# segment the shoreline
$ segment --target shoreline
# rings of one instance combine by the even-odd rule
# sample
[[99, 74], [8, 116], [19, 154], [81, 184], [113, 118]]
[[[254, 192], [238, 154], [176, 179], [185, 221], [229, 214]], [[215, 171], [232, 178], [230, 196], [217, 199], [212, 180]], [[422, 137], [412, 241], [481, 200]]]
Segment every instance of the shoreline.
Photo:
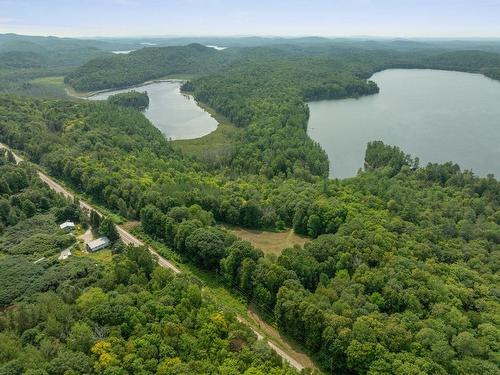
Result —
[[140, 87], [150, 85], [155, 83], [168, 82], [178, 82], [183, 83], [187, 81], [186, 79], [166, 78], [164, 79], [160, 78], [133, 85], [116, 88], [112, 88], [94, 91], [86, 92], [78, 92], [69, 86], [65, 85], [65, 90], [67, 94], [71, 97], [82, 99], [87, 99], [100, 94], [120, 90], [126, 90]]
[[217, 124], [215, 129], [208, 133], [194, 138], [186, 138], [172, 139], [170, 138], [150, 120], [150, 121], [156, 128], [160, 130], [165, 137], [167, 139], [171, 142], [182, 141], [196, 141], [216, 132], [220, 127], [223, 121], [214, 110], [195, 98], [192, 92], [182, 90], [182, 84], [188, 81], [187, 79], [173, 78], [160, 78], [121, 88], [113, 88], [107, 89], [84, 93], [76, 93], [73, 89], [66, 85], [65, 89], [68, 96], [76, 99], [87, 100], [91, 100], [95, 96], [103, 93], [107, 93], [120, 90], [131, 90], [135, 88], [143, 87], [154, 84], [168, 82], [181, 84], [179, 87], [179, 94], [194, 102], [195, 106], [210, 116]]

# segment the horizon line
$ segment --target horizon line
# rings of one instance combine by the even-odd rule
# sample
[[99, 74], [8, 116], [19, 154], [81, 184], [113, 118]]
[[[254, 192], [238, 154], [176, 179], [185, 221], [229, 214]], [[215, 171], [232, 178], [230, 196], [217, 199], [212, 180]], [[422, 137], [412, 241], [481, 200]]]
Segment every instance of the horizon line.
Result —
[[462, 35], [452, 36], [407, 36], [385, 35], [332, 35], [308, 34], [289, 34], [285, 35], [281, 34], [229, 34], [225, 35], [209, 34], [155, 34], [133, 35], [85, 35], [71, 36], [51, 34], [43, 34], [8, 32], [0, 32], [0, 35], [32, 36], [77, 39], [107, 39], [158, 38], [162, 39], [177, 38], [226, 38], [230, 39], [247, 38], [260, 38], [265, 39], [280, 38], [287, 39], [310, 38], [335, 39], [367, 39], [371, 38], [382, 39], [423, 40], [491, 40], [496, 39], [500, 40], [500, 36], [466, 36]]

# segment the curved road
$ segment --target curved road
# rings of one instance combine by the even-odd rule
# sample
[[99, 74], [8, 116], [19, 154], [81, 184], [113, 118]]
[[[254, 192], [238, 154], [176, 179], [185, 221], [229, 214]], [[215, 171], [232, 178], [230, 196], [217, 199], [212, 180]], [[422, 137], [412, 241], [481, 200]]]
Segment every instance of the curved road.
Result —
[[[310, 368], [310, 361], [304, 353], [298, 353], [297, 358], [304, 357], [308, 359], [305, 361], [294, 358], [287, 353], [281, 347], [289, 345], [279, 345], [274, 341], [267, 338], [268, 345], [286, 362], [297, 370], [300, 371], [305, 368]], [[50, 177], [38, 170], [38, 177], [47, 184], [54, 191], [63, 195], [68, 198], [74, 199], [74, 194], [65, 188]], [[137, 246], [145, 246], [145, 243], [126, 230], [122, 226], [116, 225], [117, 229], [121, 239], [124, 243]], [[149, 251], [157, 258], [158, 264], [162, 267], [171, 269], [174, 273], [178, 274], [182, 271], [165, 258], [160, 255], [152, 248], [148, 246]], [[237, 315], [237, 320], [246, 325], [254, 332], [259, 340], [265, 339], [264, 335], [257, 331], [249, 322], [239, 315]], [[100, 212], [84, 201], [80, 200], [80, 207], [86, 211], [95, 210], [101, 217], [102, 215]], [[25, 160], [16, 154], [7, 146], [1, 143], [0, 144], [0, 149], [3, 148], [12, 152], [17, 163]], [[266, 323], [261, 322], [256, 322], [259, 326]]]

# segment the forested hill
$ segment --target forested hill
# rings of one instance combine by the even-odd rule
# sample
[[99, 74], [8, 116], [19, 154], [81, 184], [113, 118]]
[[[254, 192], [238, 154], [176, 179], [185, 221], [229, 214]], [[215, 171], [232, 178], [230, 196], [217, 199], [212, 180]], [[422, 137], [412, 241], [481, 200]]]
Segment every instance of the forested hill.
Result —
[[[7, 64], [5, 59], [14, 59], [14, 55], [18, 61], [16, 66], [29, 67], [57, 67], [66, 66], [77, 67], [94, 58], [107, 55], [110, 47], [107, 43], [89, 40], [83, 40], [68, 38], [45, 37], [35, 36], [25, 36], [13, 34], [0, 34], [0, 69], [9, 66], [14, 66], [13, 63]], [[31, 64], [27, 64], [28, 60], [31, 55]]]
[[249, 62], [227, 70], [223, 73], [196, 79], [184, 85], [184, 89], [193, 92], [194, 96], [228, 118], [237, 126], [244, 128], [230, 154], [219, 159], [220, 164], [240, 173], [260, 174], [270, 177], [278, 175], [299, 176], [306, 177], [312, 175], [326, 176], [328, 172], [328, 160], [323, 150], [307, 136], [307, 126], [309, 111], [305, 101], [310, 100], [357, 97], [378, 92], [377, 84], [359, 78], [348, 71], [343, 71], [341, 65], [332, 63], [330, 59], [318, 58], [296, 58], [294, 59], [274, 59], [267, 62]]
[[43, 81], [42, 77], [61, 77], [67, 74], [73, 69], [92, 59], [109, 55], [113, 47], [119, 47], [121, 44], [113, 44], [97, 41], [66, 38], [31, 36], [25, 36], [13, 34], [0, 34], [0, 92], [21, 93], [26, 95], [60, 97], [66, 97], [61, 78], [56, 78], [56, 85], [53, 78]]
[[437, 55], [424, 58], [422, 64], [428, 68], [461, 71], [476, 73], [480, 73], [493, 79], [500, 80], [500, 53], [484, 52], [475, 50], [477, 51], [454, 51], [437, 54]]
[[[343, 70], [352, 72], [363, 78], [367, 78], [376, 71], [392, 67], [429, 68], [481, 73], [496, 79], [500, 63], [500, 54], [496, 50], [486, 51], [475, 49], [465, 49], [468, 45], [460, 45], [462, 48], [453, 49], [447, 44], [429, 44], [406, 41], [383, 42], [347, 40], [349, 41], [323, 41], [319, 43], [295, 43], [283, 41], [279, 44], [249, 47], [233, 47], [220, 51], [196, 43], [183, 46], [144, 48], [125, 55], [115, 55], [90, 61], [66, 77], [66, 82], [80, 92], [122, 87], [173, 74], [185, 74], [197, 76], [223, 71], [232, 66], [250, 62], [256, 63], [279, 59], [307, 57], [321, 57], [329, 60], [330, 65], [342, 66]], [[478, 47], [472, 43], [470, 47]]]
[[[277, 323], [280, 329], [309, 349], [325, 371], [344, 374], [416, 374], [497, 375], [498, 369], [499, 305], [497, 295], [500, 234], [500, 183], [493, 177], [479, 178], [451, 163], [419, 166], [417, 161], [402, 151], [379, 142], [369, 143], [365, 157], [369, 168], [353, 179], [335, 180], [278, 175], [273, 178], [249, 174], [239, 177], [232, 171], [211, 171], [168, 148], [168, 141], [139, 112], [104, 103], [73, 103], [0, 96], [0, 140], [24, 152], [31, 159], [45, 167], [48, 172], [107, 208], [129, 219], [141, 219], [143, 231], [166, 246], [160, 250], [222, 277], [227, 286], [241, 292]], [[212, 318], [213, 305], [199, 300], [199, 289], [185, 288], [185, 281], [151, 268], [143, 256], [140, 261], [125, 250], [92, 289], [78, 289], [68, 295], [62, 290], [1, 315], [2, 340], [17, 350], [0, 352], [9, 366], [20, 366], [29, 353], [43, 353], [56, 342], [58, 350], [42, 358], [52, 370], [63, 364], [99, 364], [102, 353], [111, 356], [110, 366], [128, 365], [126, 373], [137, 373], [142, 368], [153, 374], [160, 362], [175, 373], [176, 366], [218, 366], [230, 356], [245, 369], [267, 361], [260, 350], [252, 355], [228, 353], [231, 338], [243, 338], [248, 345], [255, 345], [240, 330], [232, 318]], [[256, 228], [282, 229], [288, 227], [315, 238], [309, 245], [284, 250], [280, 257], [266, 255], [214, 225], [216, 220]], [[61, 315], [52, 310], [40, 315], [30, 315], [36, 311], [46, 311], [47, 299], [66, 313]], [[272, 361], [258, 374], [273, 373], [276, 363]], [[29, 310], [30, 323], [20, 326], [18, 317], [25, 316]], [[254, 159], [255, 164], [265, 169], [266, 161]], [[204, 352], [206, 361], [192, 363]], [[195, 374], [198, 367], [182, 367]], [[222, 356], [210, 356], [217, 347]], [[203, 340], [209, 332], [214, 341]], [[123, 347], [132, 352], [123, 357]], [[193, 346], [195, 353], [182, 349]], [[208, 342], [220, 343], [215, 349]]]
[[110, 88], [123, 87], [170, 75], [189, 74], [207, 74], [219, 70], [226, 64], [226, 55], [214, 49], [198, 44], [192, 44], [185, 46], [161, 47], [163, 48], [151, 47], [145, 48], [126, 54], [115, 55], [92, 60], [67, 76], [65, 82], [80, 91], [91, 91]]

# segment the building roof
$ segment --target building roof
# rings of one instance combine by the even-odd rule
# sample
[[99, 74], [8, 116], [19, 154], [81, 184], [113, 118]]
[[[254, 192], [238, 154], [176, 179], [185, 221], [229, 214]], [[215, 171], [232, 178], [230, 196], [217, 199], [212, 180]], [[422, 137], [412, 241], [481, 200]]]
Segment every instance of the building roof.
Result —
[[88, 248], [92, 250], [92, 249], [96, 249], [101, 247], [106, 246], [110, 243], [110, 240], [106, 237], [102, 237], [87, 243]]
[[74, 228], [75, 226], [75, 224], [74, 223], [70, 221], [67, 221], [65, 222], [61, 224], [60, 223], [60, 228], [63, 229], [70, 228]]

